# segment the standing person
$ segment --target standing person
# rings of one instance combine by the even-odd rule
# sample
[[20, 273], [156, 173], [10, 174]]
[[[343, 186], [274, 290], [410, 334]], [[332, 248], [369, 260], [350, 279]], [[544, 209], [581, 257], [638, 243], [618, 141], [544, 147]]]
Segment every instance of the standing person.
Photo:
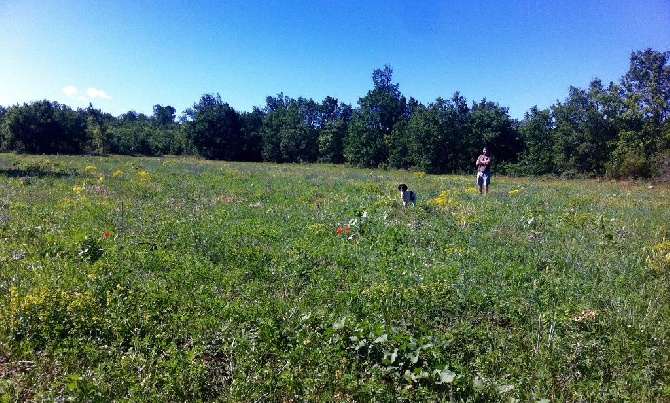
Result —
[[488, 194], [488, 189], [490, 182], [490, 169], [491, 159], [487, 152], [487, 148], [484, 146], [481, 156], [480, 154], [476, 161], [477, 173], [477, 187], [480, 194], [484, 193], [485, 195]]

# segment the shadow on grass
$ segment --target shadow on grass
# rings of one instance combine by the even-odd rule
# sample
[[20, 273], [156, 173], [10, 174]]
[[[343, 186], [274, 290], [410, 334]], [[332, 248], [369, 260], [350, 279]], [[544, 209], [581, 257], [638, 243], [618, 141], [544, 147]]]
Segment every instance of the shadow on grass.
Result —
[[47, 170], [40, 167], [27, 167], [25, 168], [20, 168], [0, 169], [0, 176], [3, 176], [13, 178], [24, 178], [28, 177], [33, 178], [70, 178], [78, 175], [77, 174], [76, 170], [69, 171], [61, 170], [57, 171]]

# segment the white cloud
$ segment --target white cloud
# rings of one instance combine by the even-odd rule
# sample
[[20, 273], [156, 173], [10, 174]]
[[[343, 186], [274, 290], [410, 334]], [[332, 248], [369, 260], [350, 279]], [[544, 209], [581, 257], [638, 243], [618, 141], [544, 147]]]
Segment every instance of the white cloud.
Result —
[[77, 88], [71, 85], [68, 86], [63, 88], [62, 91], [65, 94], [71, 97], [75, 97], [79, 91], [78, 90]]
[[95, 88], [91, 87], [90, 87], [88, 88], [87, 89], [87, 93], [88, 97], [92, 98], [96, 98], [111, 99], [111, 96], [107, 95], [103, 90], [99, 90]]
[[68, 85], [62, 89], [62, 93], [73, 99], [79, 101], [83, 101], [87, 102], [94, 98], [110, 99], [112, 98], [102, 90], [97, 89], [93, 87], [88, 87], [85, 94], [73, 85]]

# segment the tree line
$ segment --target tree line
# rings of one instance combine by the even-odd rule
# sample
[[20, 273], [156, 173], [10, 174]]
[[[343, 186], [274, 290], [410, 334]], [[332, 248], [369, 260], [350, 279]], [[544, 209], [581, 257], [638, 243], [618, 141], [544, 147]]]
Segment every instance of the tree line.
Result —
[[217, 94], [206, 94], [178, 117], [174, 107], [155, 105], [151, 116], [131, 111], [116, 117], [93, 107], [73, 109], [65, 105], [45, 100], [0, 108], [0, 149], [9, 152], [37, 154], [119, 154], [152, 156], [173, 155], [195, 155], [203, 158], [234, 161], [263, 161], [281, 163], [329, 163], [368, 167], [412, 169], [433, 173], [464, 173], [472, 171], [474, 158], [485, 145], [493, 154], [496, 173], [515, 175], [606, 176], [614, 178], [670, 178], [670, 113], [670, 53], [647, 49], [631, 53], [629, 70], [618, 81], [606, 85], [596, 78], [586, 88], [570, 87], [566, 98], [545, 109], [531, 107], [521, 120], [511, 118], [507, 108], [487, 99], [470, 103], [459, 93], [424, 104], [411, 97], [406, 98], [393, 80], [393, 69], [387, 65], [372, 72], [373, 87], [353, 107], [329, 96], [320, 102], [300, 97], [296, 99], [281, 94], [266, 97], [266, 104], [249, 112], [237, 112]]

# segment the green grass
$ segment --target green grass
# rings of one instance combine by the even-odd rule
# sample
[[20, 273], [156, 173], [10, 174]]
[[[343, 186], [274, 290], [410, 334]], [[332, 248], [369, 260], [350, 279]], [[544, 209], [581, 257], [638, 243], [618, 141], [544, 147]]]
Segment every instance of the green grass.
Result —
[[[363, 170], [338, 166], [228, 163], [176, 158], [25, 156], [1, 154], [0, 167], [0, 401], [42, 400], [223, 401], [670, 401], [670, 277], [670, 188], [647, 184], [494, 177], [489, 196], [479, 196], [474, 189], [473, 176], [434, 176], [402, 171]], [[407, 183], [420, 197], [417, 207], [402, 208], [396, 194], [399, 182]]]

